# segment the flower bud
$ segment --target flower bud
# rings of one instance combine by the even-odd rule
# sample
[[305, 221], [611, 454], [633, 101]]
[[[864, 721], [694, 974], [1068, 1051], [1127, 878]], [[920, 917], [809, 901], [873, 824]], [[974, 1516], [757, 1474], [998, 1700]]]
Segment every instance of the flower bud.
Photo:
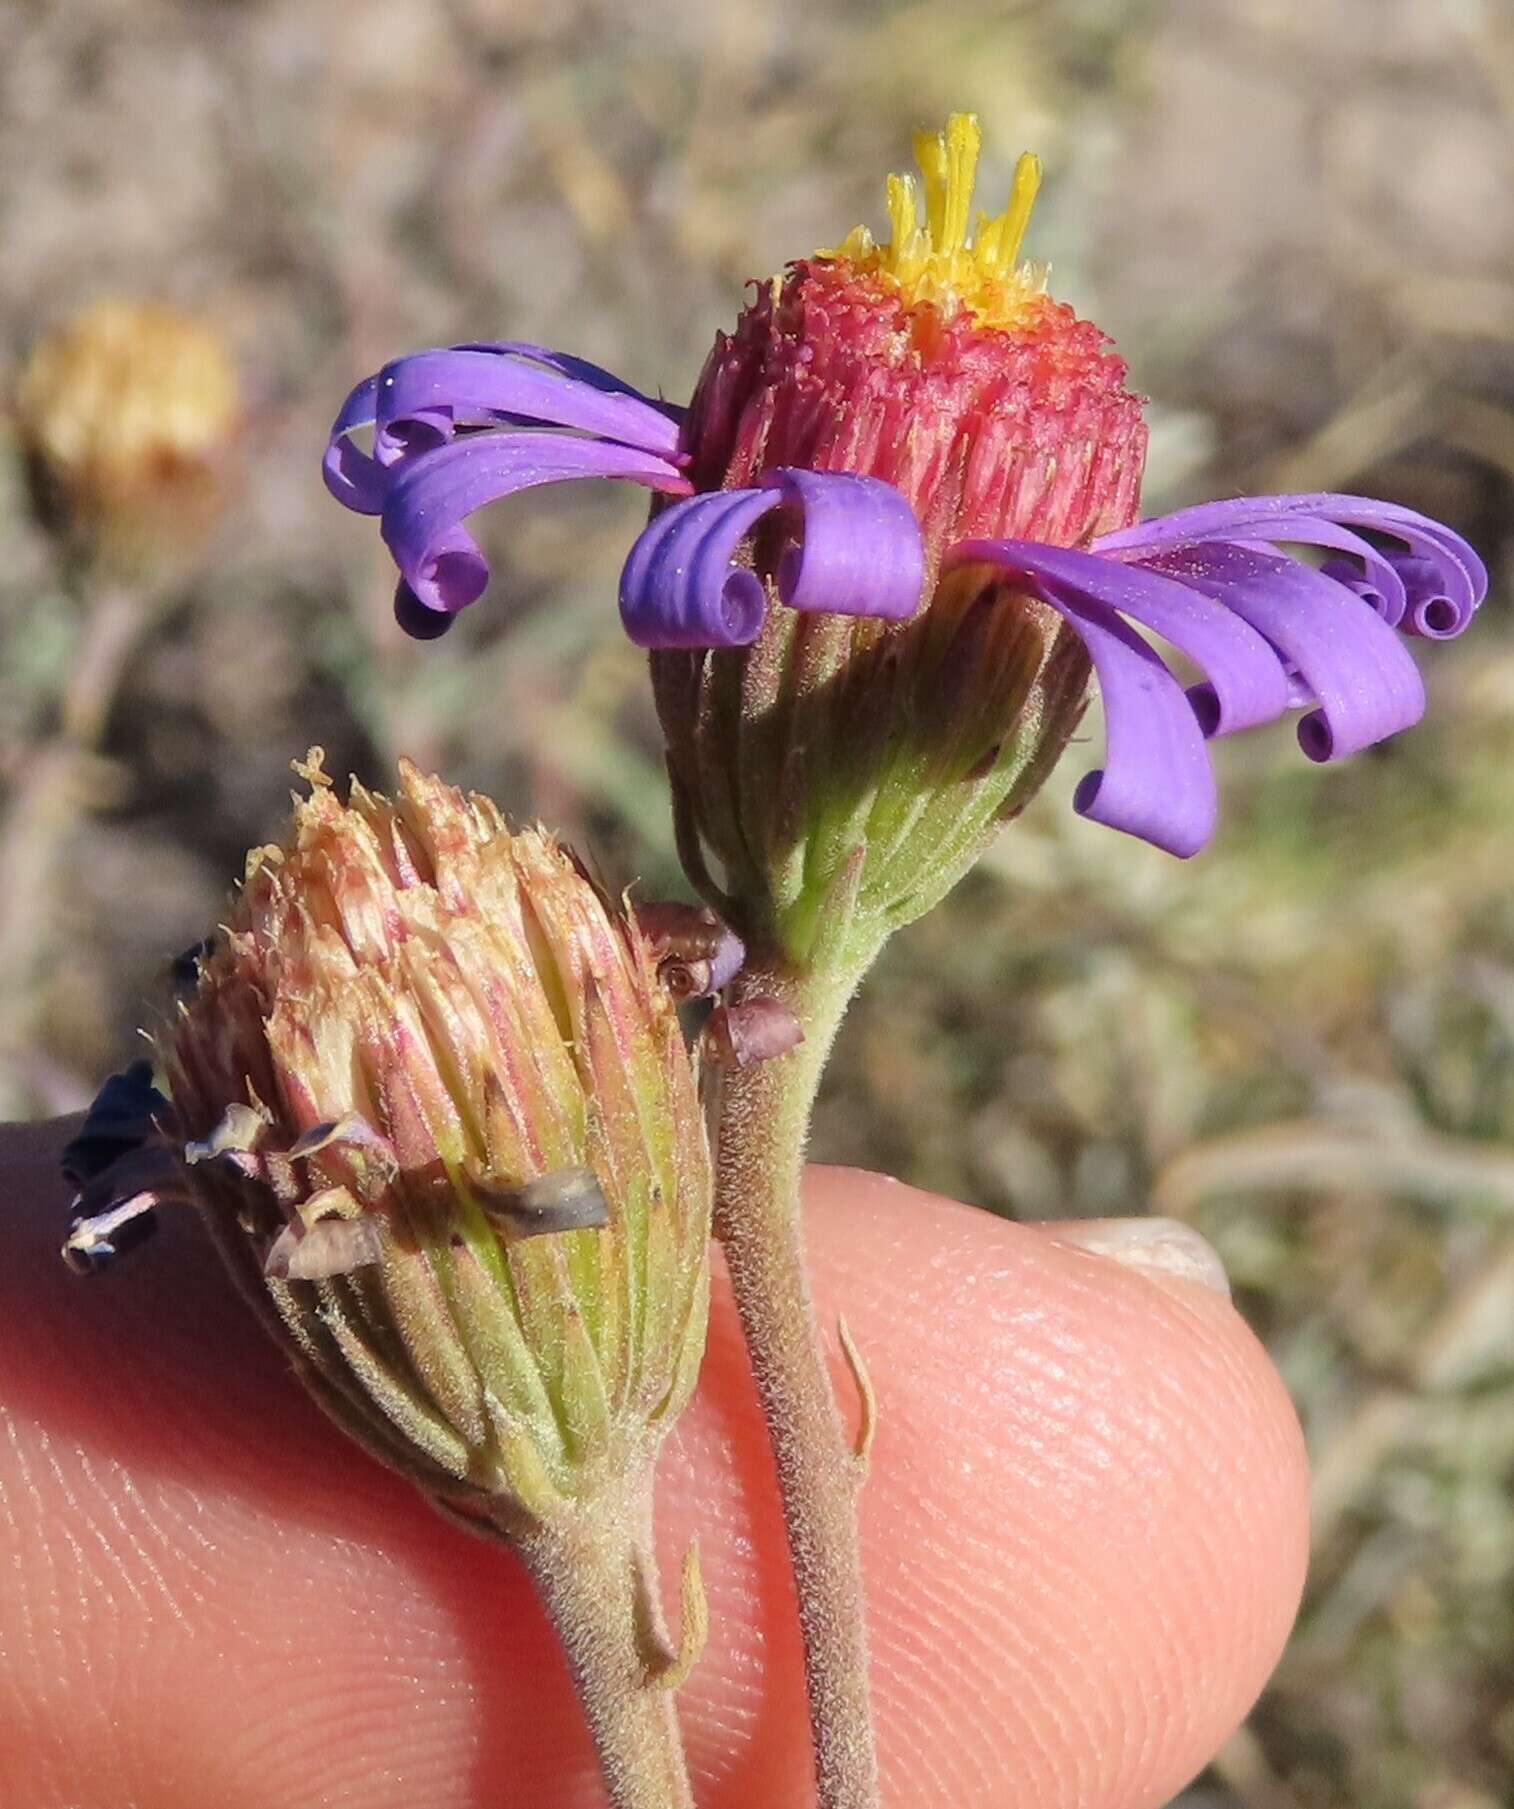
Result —
[[[742, 490], [776, 469], [857, 473], [893, 484], [911, 504], [925, 547], [924, 605], [905, 621], [770, 606], [750, 647], [655, 651], [651, 663], [686, 835], [722, 870], [743, 933], [770, 933], [793, 958], [807, 958], [840, 911], [855, 919], [865, 940], [919, 914], [956, 880], [995, 826], [1028, 802], [1073, 731], [1085, 706], [1091, 665], [1079, 639], [1052, 608], [1007, 574], [972, 568], [942, 572], [943, 555], [962, 539], [1012, 537], [1077, 547], [1136, 518], [1146, 441], [1140, 400], [1125, 387], [1126, 368], [1098, 328], [1046, 294], [1044, 269], [1018, 260], [1040, 173], [1036, 159], [1022, 157], [1005, 214], [970, 225], [979, 125], [961, 113], [939, 134], [916, 135], [924, 195], [912, 177], [890, 178], [891, 243], [878, 245], [864, 227], [759, 288], [732, 333], [718, 336], [690, 405], [683, 438], [695, 491]], [[772, 601], [787, 589], [794, 532], [780, 513], [763, 522], [753, 540], [753, 570]]]
[[191, 1187], [220, 1244], [249, 1288], [266, 1295], [311, 1387], [348, 1429], [463, 1513], [478, 1494], [538, 1525], [645, 1463], [689, 1395], [704, 1343], [711, 1182], [694, 1074], [655, 956], [632, 918], [612, 903], [569, 852], [539, 829], [512, 834], [494, 805], [403, 766], [393, 802], [354, 783], [344, 806], [321, 771], [319, 749], [301, 769], [312, 785], [283, 844], [255, 851], [225, 931], [201, 963], [195, 996], [182, 1003], [166, 1064]]
[[215, 524], [224, 501], [231, 448], [241, 417], [238, 380], [228, 350], [212, 327], [162, 303], [109, 299], [88, 306], [34, 347], [20, 379], [15, 416], [40, 514], [85, 558], [117, 577], [157, 576], [191, 560]]

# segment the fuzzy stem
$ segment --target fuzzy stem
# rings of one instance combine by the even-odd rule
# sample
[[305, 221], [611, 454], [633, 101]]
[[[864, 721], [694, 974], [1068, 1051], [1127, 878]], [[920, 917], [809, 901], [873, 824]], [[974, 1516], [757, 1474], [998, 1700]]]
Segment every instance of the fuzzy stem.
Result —
[[672, 1662], [659, 1605], [651, 1533], [651, 1477], [649, 1468], [523, 1534], [509, 1525], [500, 1527], [526, 1563], [562, 1644], [599, 1757], [610, 1803], [617, 1809], [694, 1809], [671, 1689], [658, 1680]]
[[800, 1183], [810, 1114], [827, 1056], [850, 997], [871, 959], [871, 952], [842, 975], [798, 970], [780, 960], [751, 959], [733, 988], [733, 1002], [763, 994], [781, 999], [799, 1018], [806, 1039], [792, 1054], [731, 1072], [726, 1078], [721, 1102], [715, 1218], [776, 1463], [799, 1606], [820, 1809], [875, 1809], [878, 1799], [877, 1769], [868, 1698], [864, 1608], [855, 1504], [862, 1471], [834, 1399], [807, 1276], [800, 1208]]

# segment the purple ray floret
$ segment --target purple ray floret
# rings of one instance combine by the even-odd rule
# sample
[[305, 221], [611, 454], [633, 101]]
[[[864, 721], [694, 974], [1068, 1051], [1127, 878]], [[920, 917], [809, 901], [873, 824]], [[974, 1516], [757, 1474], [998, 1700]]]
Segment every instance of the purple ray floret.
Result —
[[[1213, 541], [1309, 545], [1349, 551], [1363, 559], [1366, 575], [1387, 588], [1386, 620], [1407, 632], [1436, 639], [1451, 638], [1464, 630], [1487, 591], [1487, 570], [1474, 550], [1448, 527], [1407, 508], [1366, 498], [1336, 493], [1308, 493], [1231, 499], [1188, 507], [1100, 538], [1094, 549], [1137, 561], [1167, 548]], [[1351, 530], [1360, 528], [1399, 541], [1402, 548], [1380, 553]]]
[[755, 641], [767, 612], [764, 587], [752, 571], [736, 563], [739, 545], [761, 518], [787, 505], [803, 528], [779, 558], [777, 587], [780, 601], [797, 610], [905, 619], [919, 607], [924, 581], [924, 551], [918, 524], [905, 498], [891, 484], [866, 476], [783, 468], [765, 475], [759, 487], [697, 495], [661, 511], [643, 532], [625, 563], [620, 590], [622, 621], [631, 640], [649, 648], [736, 646]]
[[[1298, 738], [1310, 758], [1327, 761], [1357, 751], [1417, 722], [1426, 702], [1418, 669], [1397, 633], [1442, 639], [1464, 630], [1486, 592], [1486, 570], [1471, 548], [1447, 528], [1407, 509], [1356, 497], [1320, 494], [1238, 499], [1185, 509], [1100, 538], [1088, 552], [1015, 540], [963, 542], [951, 550], [947, 564], [983, 563], [1011, 573], [1067, 620], [1087, 645], [1098, 679], [1106, 718], [1107, 764], [1084, 780], [1074, 803], [1081, 813], [1184, 856], [1196, 852], [1213, 830], [1213, 797], [1200, 739], [1259, 724], [1303, 706]], [[1160, 637], [1199, 667], [1203, 679], [1185, 693], [1131, 625]], [[1307, 544], [1332, 553], [1318, 570], [1276, 549]], [[1399, 543], [1385, 551], [1358, 529]]]
[[1299, 723], [1299, 743], [1311, 758], [1323, 760], [1356, 752], [1418, 722], [1426, 703], [1420, 674], [1403, 641], [1357, 594], [1312, 568], [1283, 557], [1228, 543], [1210, 543], [1162, 555], [1156, 563], [1190, 587], [1211, 597], [1261, 632], [1278, 661], [1286, 661], [1318, 706]]
[[[679, 496], [691, 488], [680, 470], [678, 411], [653, 402], [594, 364], [521, 341], [426, 350], [394, 362], [353, 389], [333, 426], [323, 465], [327, 487], [349, 509], [381, 517], [383, 535], [401, 572], [395, 612], [407, 631], [427, 639], [441, 632], [488, 585], [488, 564], [462, 520], [484, 504], [528, 487], [586, 477], [616, 477]], [[374, 449], [366, 453], [351, 436], [371, 427]]]
[[[359, 513], [380, 514], [393, 468], [408, 455], [443, 445], [459, 427], [567, 427], [655, 454], [677, 466], [680, 410], [650, 401], [610, 373], [586, 361], [525, 342], [496, 342], [426, 350], [394, 361], [353, 388], [333, 426], [322, 466], [327, 485], [337, 500]], [[362, 427], [374, 429], [374, 454], [364, 453], [349, 436]]]
[[1090, 820], [1131, 833], [1183, 858], [1198, 852], [1213, 834], [1218, 810], [1217, 791], [1200, 724], [1181, 687], [1154, 650], [1113, 608], [1084, 589], [1043, 581], [1035, 588], [1081, 636], [1094, 667], [1105, 712], [1106, 766], [1086, 773], [1076, 788], [1073, 808]]
[[487, 503], [528, 488], [587, 477], [626, 479], [657, 489], [686, 488], [682, 476], [655, 455], [610, 442], [544, 431], [521, 434], [471, 433], [409, 457], [396, 464], [382, 507], [381, 532], [405, 581], [422, 605], [450, 616], [474, 601], [485, 590], [489, 575], [488, 563], [461, 521]]
[[[593, 476], [629, 480], [674, 497], [689, 496], [679, 448], [680, 412], [647, 399], [598, 366], [522, 341], [426, 350], [397, 360], [353, 389], [332, 427], [323, 467], [327, 487], [344, 506], [381, 517], [381, 531], [400, 571], [395, 615], [416, 638], [437, 637], [489, 584], [488, 560], [462, 522], [492, 500], [535, 486]], [[925, 576], [920, 530], [905, 499], [891, 486], [870, 477], [789, 470], [768, 474], [756, 489], [694, 497], [655, 516], [629, 558], [621, 586], [623, 620], [632, 639], [648, 647], [740, 645], [757, 638], [767, 608], [762, 584], [737, 558], [741, 543], [760, 518], [784, 508], [803, 526], [780, 560], [779, 598], [793, 608], [901, 619], [918, 608]], [[372, 430], [371, 453], [352, 436]]]

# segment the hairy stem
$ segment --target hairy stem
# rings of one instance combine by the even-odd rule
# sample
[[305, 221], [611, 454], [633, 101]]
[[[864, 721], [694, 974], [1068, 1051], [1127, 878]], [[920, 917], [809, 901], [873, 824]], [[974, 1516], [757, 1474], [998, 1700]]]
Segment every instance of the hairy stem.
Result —
[[735, 984], [733, 1002], [760, 995], [779, 998], [796, 1013], [806, 1040], [787, 1056], [734, 1071], [726, 1079], [721, 1103], [715, 1217], [775, 1458], [799, 1605], [820, 1809], [875, 1809], [878, 1799], [877, 1769], [868, 1698], [864, 1610], [855, 1506], [862, 1470], [833, 1396], [806, 1270], [799, 1192], [810, 1114], [824, 1064], [847, 1003], [869, 959], [842, 976], [803, 971], [757, 954]]
[[609, 1799], [615, 1809], [694, 1809], [669, 1678], [675, 1661], [662, 1626], [651, 1537], [651, 1478], [649, 1469], [524, 1534], [509, 1526], [500, 1527], [525, 1560], [561, 1641], [599, 1756]]

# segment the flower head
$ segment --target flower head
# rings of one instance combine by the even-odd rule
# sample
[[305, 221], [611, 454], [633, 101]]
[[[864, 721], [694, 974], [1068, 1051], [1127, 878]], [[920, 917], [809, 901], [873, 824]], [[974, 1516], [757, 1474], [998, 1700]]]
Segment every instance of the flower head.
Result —
[[228, 351], [212, 327], [164, 303], [108, 298], [87, 306], [35, 346], [22, 373], [16, 397], [16, 421], [42, 510], [89, 556], [133, 573], [182, 558], [211, 528], [223, 500], [228, 456], [242, 415], [238, 379]]
[[[920, 177], [890, 178], [888, 242], [862, 228], [760, 287], [731, 334], [719, 334], [685, 416], [635, 396], [604, 373], [528, 346], [417, 354], [362, 385], [336, 424], [327, 476], [343, 501], [378, 512], [405, 579], [401, 619], [438, 626], [482, 590], [487, 573], [460, 520], [492, 495], [597, 469], [648, 484], [663, 496], [625, 564], [619, 601], [627, 633], [650, 650], [687, 867], [743, 934], [769, 937], [799, 959], [843, 916], [862, 947], [926, 908], [961, 876], [998, 824], [1024, 807], [1070, 740], [1096, 677], [1105, 715], [1106, 760], [1078, 789], [1079, 812], [1186, 856], [1212, 835], [1218, 807], [1206, 740], [1300, 711], [1299, 740], [1311, 759], [1333, 760], [1413, 724], [1424, 709], [1423, 684], [1401, 636], [1443, 638], [1463, 631], [1487, 589], [1482, 562], [1451, 530], [1401, 507], [1334, 493], [1237, 499], [1138, 521], [1146, 430], [1123, 364], [1098, 329], [1049, 296], [1044, 268], [1020, 261], [1040, 167], [1022, 156], [1003, 212], [972, 219], [980, 131], [972, 115], [954, 115], [943, 132], [916, 137]], [[1186, 686], [1153, 639], [1198, 668]], [[372, 456], [352, 446], [353, 427], [375, 422]]]
[[711, 1180], [693, 1074], [673, 1006], [644, 935], [561, 846], [539, 830], [511, 834], [494, 806], [403, 766], [394, 801], [354, 786], [343, 805], [315, 756], [287, 840], [250, 856], [245, 883], [166, 1050], [172, 1123], [185, 1182], [243, 1281], [268, 1298], [306, 1378], [329, 1409], [373, 1448], [455, 1505], [480, 1492], [538, 1522], [645, 1461], [688, 1397], [703, 1347]]

